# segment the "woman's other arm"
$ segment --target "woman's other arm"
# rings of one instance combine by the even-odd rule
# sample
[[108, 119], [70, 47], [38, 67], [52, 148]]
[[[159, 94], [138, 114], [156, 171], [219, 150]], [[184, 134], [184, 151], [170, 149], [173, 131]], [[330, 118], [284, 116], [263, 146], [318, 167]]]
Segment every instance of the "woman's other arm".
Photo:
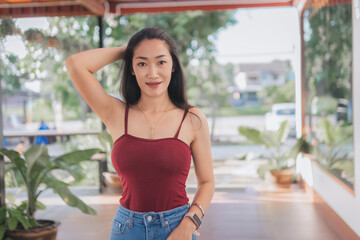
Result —
[[[193, 202], [200, 204], [205, 212], [205, 214], [211, 202], [215, 191], [215, 183], [213, 169], [211, 150], [211, 144], [209, 130], [206, 116], [197, 108], [193, 108], [189, 111], [195, 114], [188, 114], [190, 115], [194, 131], [194, 140], [191, 145], [194, 167], [197, 179], [197, 191], [194, 197]], [[168, 240], [177, 239], [190, 239], [196, 227], [189, 217], [185, 217], [177, 228], [169, 236]], [[195, 212], [199, 218], [203, 217], [200, 209], [196, 206], [192, 206], [189, 210], [189, 212]]]
[[109, 64], [123, 58], [126, 46], [121, 47], [93, 49], [85, 51], [69, 56], [66, 60], [65, 64], [70, 76], [76, 87], [85, 100], [93, 110], [105, 124], [109, 122], [112, 112], [113, 102], [115, 99], [108, 95], [101, 86], [98, 80], [92, 75], [100, 69]]

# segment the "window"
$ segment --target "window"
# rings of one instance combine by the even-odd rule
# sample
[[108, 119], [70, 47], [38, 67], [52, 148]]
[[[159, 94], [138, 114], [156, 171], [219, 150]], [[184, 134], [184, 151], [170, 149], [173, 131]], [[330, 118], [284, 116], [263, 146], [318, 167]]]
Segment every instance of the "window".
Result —
[[311, 7], [306, 10], [304, 16], [305, 64], [306, 96], [306, 112], [305, 123], [307, 138], [312, 144], [314, 148], [311, 154], [321, 166], [351, 188], [353, 188], [354, 181], [353, 144], [352, 105], [352, 15], [351, 1], [347, 4], [340, 4], [320, 7], [314, 5], [315, 0]]

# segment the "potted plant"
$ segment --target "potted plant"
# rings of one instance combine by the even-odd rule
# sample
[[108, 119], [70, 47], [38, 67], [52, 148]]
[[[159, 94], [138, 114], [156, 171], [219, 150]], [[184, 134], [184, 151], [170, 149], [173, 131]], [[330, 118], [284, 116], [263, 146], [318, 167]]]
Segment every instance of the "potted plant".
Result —
[[352, 160], [353, 156], [351, 156], [352, 150], [347, 149], [353, 142], [353, 129], [352, 125], [333, 126], [326, 117], [322, 117], [317, 125], [316, 139], [311, 139], [315, 146], [312, 153], [313, 153], [316, 159], [320, 164], [322, 166], [336, 176], [345, 179], [352, 179], [354, 175], [354, 164]]
[[39, 196], [47, 189], [51, 189], [62, 198], [65, 203], [70, 206], [75, 207], [82, 211], [83, 213], [95, 215], [96, 211], [81, 200], [69, 191], [69, 184], [55, 177], [53, 170], [60, 169], [66, 171], [76, 180], [82, 176], [78, 171], [78, 165], [80, 161], [89, 160], [91, 156], [98, 152], [99, 149], [78, 150], [56, 157], [49, 157], [46, 144], [32, 146], [24, 152], [23, 156], [16, 151], [4, 148], [0, 149], [0, 154], [7, 157], [13, 165], [14, 170], [19, 171], [22, 177], [24, 188], [27, 194], [27, 199], [18, 206], [11, 202], [0, 208], [0, 239], [14, 239], [12, 240], [23, 239], [52, 240], [56, 238], [57, 227], [60, 223], [48, 220], [35, 219], [34, 214], [39, 209], [45, 209], [45, 205], [38, 201]]
[[285, 142], [289, 135], [290, 129], [290, 125], [288, 120], [282, 122], [278, 130], [274, 131], [266, 130], [260, 131], [256, 129], [248, 127], [240, 126], [238, 129], [240, 134], [246, 137], [248, 141], [257, 144], [262, 145], [268, 150], [266, 154], [260, 156], [261, 158], [270, 160], [267, 163], [260, 166], [257, 171], [261, 178], [265, 178], [265, 173], [269, 171], [274, 177], [276, 181], [277, 186], [282, 187], [289, 187], [293, 180], [294, 173], [294, 169], [296, 157], [303, 147], [304, 142], [301, 137], [297, 141], [293, 146], [286, 146]]

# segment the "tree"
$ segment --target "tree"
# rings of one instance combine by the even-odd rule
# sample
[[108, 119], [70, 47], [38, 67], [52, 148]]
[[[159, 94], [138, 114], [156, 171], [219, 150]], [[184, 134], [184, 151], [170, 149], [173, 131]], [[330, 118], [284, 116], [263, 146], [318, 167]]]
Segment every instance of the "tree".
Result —
[[0, 78], [2, 82], [3, 92], [10, 94], [21, 89], [21, 83], [20, 79], [23, 75], [19, 69], [19, 59], [15, 54], [10, 53], [6, 50], [4, 42], [6, 37], [12, 35], [17, 34], [18, 30], [15, 27], [14, 20], [7, 18], [2, 18], [0, 21]]
[[352, 72], [352, 19], [351, 4], [343, 5], [328, 6], [320, 9], [311, 9], [306, 11], [305, 19], [309, 27], [306, 34], [308, 36], [305, 42], [306, 46], [305, 50], [306, 62], [306, 76], [308, 83], [308, 91], [313, 95], [321, 96], [329, 94], [335, 98], [347, 98], [351, 97], [351, 92]]
[[[98, 47], [99, 36], [98, 17], [77, 17], [63, 18], [55, 17], [53, 18], [48, 18], [49, 26], [46, 30], [32, 29], [27, 30], [23, 35], [25, 44], [28, 51], [27, 56], [22, 60], [19, 68], [31, 79], [42, 79], [43, 91], [49, 92], [53, 92], [62, 99], [64, 108], [77, 110], [80, 102], [82, 111], [82, 119], [85, 119], [90, 109], [79, 94], [70, 80], [64, 67], [64, 62], [67, 56], [84, 50]], [[191, 58], [200, 60], [209, 58], [215, 50], [214, 41], [217, 32], [228, 25], [234, 23], [233, 15], [234, 11], [212, 12], [207, 12], [195, 11], [193, 12], [154, 14], [136, 14], [123, 16], [115, 18], [118, 24], [117, 28], [111, 28], [105, 21], [105, 47], [119, 46], [126, 44], [129, 38], [136, 32], [144, 27], [152, 26], [161, 28], [170, 34], [174, 39], [177, 44], [179, 54], [186, 73]], [[96, 74], [96, 78], [105, 80], [103, 86], [107, 92], [114, 92], [118, 90], [115, 86], [119, 87], [119, 82], [121, 75], [118, 62], [108, 66]], [[51, 39], [53, 44], [49, 44]], [[193, 87], [190, 83], [189, 87]]]
[[262, 89], [259, 93], [259, 97], [263, 98], [263, 103], [267, 105], [271, 105], [277, 103], [295, 102], [295, 79], [289, 79], [289, 74], [288, 74], [291, 70], [291, 65], [289, 61], [287, 63], [288, 68], [288, 72], [286, 74], [285, 80], [285, 84], [281, 85], [267, 86]]
[[227, 100], [229, 97], [229, 93], [227, 89], [232, 85], [233, 79], [233, 64], [228, 64], [224, 66], [217, 63], [214, 57], [210, 57], [207, 59], [203, 59], [195, 66], [189, 66], [189, 83], [192, 87], [188, 89], [188, 92], [191, 102], [195, 102], [198, 107], [210, 108], [210, 115], [212, 120], [211, 131], [210, 130], [211, 139], [214, 140], [214, 132], [217, 115], [219, 108], [227, 104]]
[[[319, 9], [315, 8], [311, 8], [306, 11], [304, 15], [305, 35], [305, 74], [307, 90], [307, 107], [306, 112], [309, 117], [309, 125], [312, 130], [312, 107], [313, 100], [321, 98], [328, 99], [344, 98], [352, 100], [352, 8], [351, 4], [341, 4], [337, 5], [323, 7]], [[331, 101], [326, 100], [327, 103]]]

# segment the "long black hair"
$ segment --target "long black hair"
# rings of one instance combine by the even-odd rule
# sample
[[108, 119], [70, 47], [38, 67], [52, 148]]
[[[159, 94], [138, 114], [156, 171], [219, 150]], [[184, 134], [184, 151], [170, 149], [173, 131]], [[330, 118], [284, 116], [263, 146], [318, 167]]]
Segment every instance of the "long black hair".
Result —
[[134, 105], [137, 104], [140, 98], [141, 94], [140, 88], [133, 73], [133, 69], [132, 62], [133, 57], [135, 48], [144, 40], [158, 39], [164, 41], [168, 45], [170, 54], [172, 58], [173, 64], [173, 71], [171, 77], [170, 83], [168, 87], [168, 92], [170, 99], [174, 105], [182, 109], [190, 109], [192, 106], [188, 104], [186, 93], [186, 81], [181, 64], [176, 48], [174, 40], [166, 33], [162, 30], [158, 28], [144, 28], [132, 36], [128, 43], [124, 56], [123, 69], [123, 74], [121, 82], [120, 91], [126, 103], [130, 105]]

